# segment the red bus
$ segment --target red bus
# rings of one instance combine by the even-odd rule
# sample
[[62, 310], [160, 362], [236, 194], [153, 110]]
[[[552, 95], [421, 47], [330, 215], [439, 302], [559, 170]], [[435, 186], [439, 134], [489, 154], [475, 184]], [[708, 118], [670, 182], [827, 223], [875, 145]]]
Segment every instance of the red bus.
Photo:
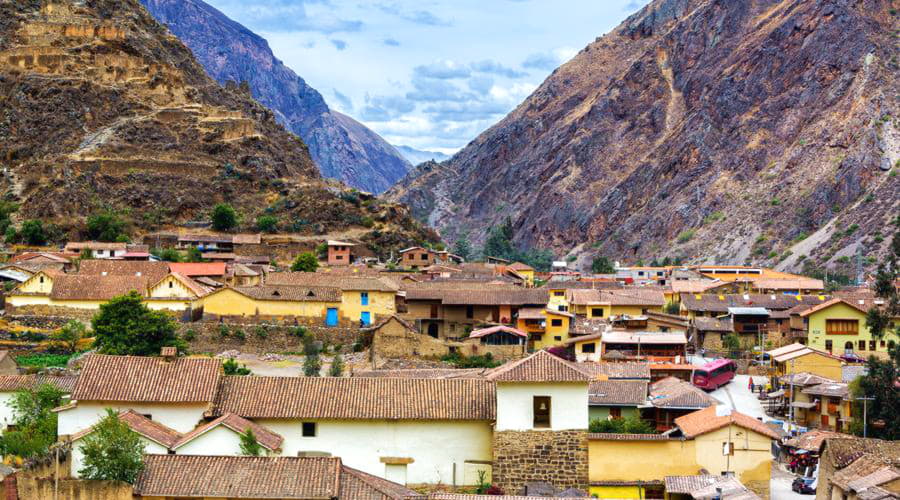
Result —
[[731, 381], [734, 377], [736, 370], [736, 365], [733, 360], [727, 359], [719, 359], [706, 364], [694, 371], [693, 378], [693, 384], [697, 387], [707, 390], [713, 390]]

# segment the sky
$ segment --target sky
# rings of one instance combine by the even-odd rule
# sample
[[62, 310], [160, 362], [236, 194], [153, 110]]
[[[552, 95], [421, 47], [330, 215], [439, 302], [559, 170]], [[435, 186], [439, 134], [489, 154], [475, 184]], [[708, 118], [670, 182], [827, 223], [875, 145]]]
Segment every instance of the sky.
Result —
[[276, 56], [322, 94], [329, 106], [360, 121], [393, 144], [452, 154], [523, 102], [554, 69], [646, 4], [646, 0], [209, 0], [205, 1], [266, 39]]

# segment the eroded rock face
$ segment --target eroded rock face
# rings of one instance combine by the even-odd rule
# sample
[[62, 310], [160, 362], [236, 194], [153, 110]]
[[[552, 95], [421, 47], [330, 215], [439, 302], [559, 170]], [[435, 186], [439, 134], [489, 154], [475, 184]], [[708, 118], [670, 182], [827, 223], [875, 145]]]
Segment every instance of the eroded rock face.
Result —
[[[585, 256], [600, 253], [621, 258], [681, 256], [733, 262], [750, 261], [796, 268], [802, 254], [824, 263], [860, 249], [877, 255], [887, 245], [877, 236], [900, 210], [900, 176], [883, 171], [885, 164], [898, 171], [900, 116], [897, 108], [898, 68], [895, 34], [899, 21], [888, 0], [750, 0], [737, 2], [710, 0], [656, 0], [555, 71], [524, 103], [447, 162], [406, 178], [388, 193], [393, 199], [409, 201], [417, 217], [433, 222], [449, 241], [465, 230], [478, 242], [490, 226], [511, 215], [519, 245], [551, 247]], [[445, 193], [437, 203], [423, 203], [427, 192]]]
[[248, 83], [254, 98], [275, 112], [276, 118], [289, 130], [300, 136], [309, 147], [310, 154], [324, 176], [341, 180], [353, 187], [376, 193], [384, 191], [407, 173], [410, 165], [396, 149], [375, 133], [350, 117], [330, 110], [320, 94], [274, 56], [265, 40], [200, 0], [141, 0], [153, 16], [164, 24], [188, 46], [210, 75], [222, 84], [231, 81]]
[[315, 234], [348, 230], [360, 238], [375, 225], [379, 233], [365, 237], [381, 252], [383, 245], [426, 240], [434, 236], [411, 221], [404, 208], [373, 200], [364, 206], [358, 197], [342, 195], [343, 186], [323, 181], [302, 140], [284, 130], [272, 113], [235, 85], [224, 88], [208, 77], [189, 50], [146, 12], [137, 0], [38, 1], [0, 0], [0, 162], [3, 168], [0, 185], [7, 195], [21, 203], [19, 218], [38, 217], [76, 231], [84, 217], [104, 208], [117, 209], [137, 224], [157, 225], [205, 218], [214, 203], [227, 201], [242, 211], [247, 227], [264, 211], [278, 215], [286, 229]]

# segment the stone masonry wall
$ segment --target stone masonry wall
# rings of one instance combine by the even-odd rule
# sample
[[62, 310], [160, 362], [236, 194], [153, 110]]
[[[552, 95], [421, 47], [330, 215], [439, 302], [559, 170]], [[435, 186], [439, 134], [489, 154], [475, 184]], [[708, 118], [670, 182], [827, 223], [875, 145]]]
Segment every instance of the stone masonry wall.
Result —
[[[190, 351], [216, 353], [228, 350], [237, 350], [241, 352], [257, 354], [284, 352], [299, 352], [303, 350], [303, 339], [295, 334], [295, 325], [255, 323], [230, 323], [224, 324], [227, 333], [222, 335], [223, 323], [203, 322], [180, 324], [179, 335], [188, 341]], [[352, 350], [352, 345], [358, 341], [367, 348], [372, 339], [357, 327], [350, 326], [332, 327], [302, 325], [316, 340], [332, 346], [341, 345], [343, 353]]]
[[588, 444], [586, 431], [570, 430], [566, 431], [499, 431], [493, 433], [493, 484], [502, 489], [508, 496], [521, 494], [526, 483], [533, 482], [547, 482], [560, 489], [574, 488], [587, 489], [589, 484], [588, 471]]

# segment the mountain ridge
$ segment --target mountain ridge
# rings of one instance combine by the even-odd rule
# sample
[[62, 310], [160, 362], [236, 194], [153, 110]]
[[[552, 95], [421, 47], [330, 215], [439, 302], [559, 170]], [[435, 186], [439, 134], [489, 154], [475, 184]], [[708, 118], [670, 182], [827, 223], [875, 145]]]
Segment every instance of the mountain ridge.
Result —
[[[598, 38], [557, 70], [525, 101], [446, 162], [407, 176], [387, 194], [392, 199], [407, 202], [420, 220], [431, 222], [448, 241], [467, 232], [476, 244], [483, 241], [488, 228], [511, 217], [519, 247], [547, 247], [575, 256], [585, 265], [594, 254], [632, 260], [669, 256], [704, 262], [752, 262], [794, 269], [809, 262], [818, 265], [832, 264], [861, 250], [878, 254], [886, 248], [872, 221], [888, 224], [898, 208], [900, 182], [888, 172], [900, 158], [900, 138], [896, 104], [890, 97], [898, 65], [888, 49], [898, 20], [888, 1], [773, 1], [655, 0], [608, 34]], [[423, 193], [440, 192], [445, 202], [425, 203]]]
[[166, 26], [188, 46], [210, 75], [221, 84], [247, 82], [254, 97], [275, 112], [278, 119], [286, 128], [301, 137], [310, 149], [310, 154], [324, 176], [341, 180], [354, 187], [376, 193], [384, 191], [407, 172], [411, 165], [397, 150], [374, 132], [350, 117], [330, 109], [321, 94], [275, 57], [266, 40], [201, 0], [140, 0], [157, 20]]

